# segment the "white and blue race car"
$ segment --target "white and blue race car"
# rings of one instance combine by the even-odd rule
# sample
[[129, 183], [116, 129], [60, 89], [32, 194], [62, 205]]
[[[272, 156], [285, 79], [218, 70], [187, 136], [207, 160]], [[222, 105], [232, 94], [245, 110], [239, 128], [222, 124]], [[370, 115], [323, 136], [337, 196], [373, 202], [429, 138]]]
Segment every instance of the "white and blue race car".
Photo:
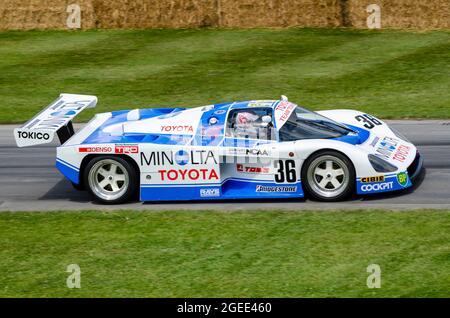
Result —
[[96, 96], [61, 94], [59, 98], [23, 126], [14, 130], [16, 142], [19, 147], [51, 143], [57, 134], [61, 143], [57, 149], [56, 168], [79, 189], [86, 189], [98, 201], [111, 204], [129, 201], [139, 196], [141, 201], [157, 201], [227, 199], [301, 198], [305, 196], [324, 201], [337, 201], [354, 194], [367, 194], [393, 191], [408, 188], [422, 169], [422, 160], [415, 146], [404, 137], [376, 117], [355, 110], [333, 110], [313, 112], [288, 101], [284, 96], [279, 100], [259, 100], [226, 103], [190, 108], [158, 108], [117, 111], [98, 114], [78, 132], [74, 132], [72, 119], [84, 109], [96, 106]]

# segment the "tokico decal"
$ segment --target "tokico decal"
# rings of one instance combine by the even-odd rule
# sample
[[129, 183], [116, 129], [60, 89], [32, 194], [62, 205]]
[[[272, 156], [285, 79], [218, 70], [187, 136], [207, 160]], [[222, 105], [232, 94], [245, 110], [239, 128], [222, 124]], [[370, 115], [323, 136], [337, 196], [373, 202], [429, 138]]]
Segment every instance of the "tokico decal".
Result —
[[18, 133], [18, 137], [23, 139], [40, 140], [48, 140], [50, 139], [50, 135], [49, 133], [36, 131], [37, 132], [29, 131], [20, 131], [19, 129]]
[[172, 165], [176, 164], [182, 166], [187, 164], [196, 165], [217, 164], [218, 161], [214, 152], [210, 150], [181, 150], [177, 151], [155, 151], [148, 153], [140, 152], [140, 162], [141, 166], [148, 165], [148, 166], [152, 165], [159, 166]]

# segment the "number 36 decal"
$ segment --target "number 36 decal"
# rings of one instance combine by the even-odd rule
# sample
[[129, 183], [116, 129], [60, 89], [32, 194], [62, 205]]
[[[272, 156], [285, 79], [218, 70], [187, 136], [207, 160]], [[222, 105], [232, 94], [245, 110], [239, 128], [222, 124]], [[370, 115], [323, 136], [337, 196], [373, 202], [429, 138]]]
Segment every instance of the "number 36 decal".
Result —
[[356, 120], [365, 124], [363, 126], [367, 128], [367, 129], [371, 129], [375, 127], [376, 126], [382, 125], [382, 122], [381, 122], [376, 118], [367, 114], [362, 114], [364, 115], [359, 115], [355, 117]]
[[295, 161], [293, 160], [276, 160], [274, 163], [276, 169], [275, 180], [278, 183], [283, 183], [285, 182], [292, 183], [297, 181], [297, 176], [295, 166]]

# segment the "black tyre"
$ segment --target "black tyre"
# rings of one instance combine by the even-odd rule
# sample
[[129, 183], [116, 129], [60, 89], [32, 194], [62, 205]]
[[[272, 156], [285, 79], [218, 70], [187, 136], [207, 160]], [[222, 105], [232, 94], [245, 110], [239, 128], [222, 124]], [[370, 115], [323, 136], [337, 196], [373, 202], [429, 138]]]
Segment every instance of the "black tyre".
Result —
[[116, 156], [99, 156], [94, 158], [86, 165], [83, 174], [84, 185], [95, 200], [105, 204], [115, 204], [127, 202], [137, 194], [138, 184], [138, 173], [132, 165], [123, 158]]
[[344, 199], [354, 193], [355, 181], [355, 170], [351, 161], [344, 155], [336, 151], [330, 150], [324, 150], [316, 153], [310, 156], [303, 165], [301, 178], [304, 189], [311, 198], [321, 201], [339, 201]]

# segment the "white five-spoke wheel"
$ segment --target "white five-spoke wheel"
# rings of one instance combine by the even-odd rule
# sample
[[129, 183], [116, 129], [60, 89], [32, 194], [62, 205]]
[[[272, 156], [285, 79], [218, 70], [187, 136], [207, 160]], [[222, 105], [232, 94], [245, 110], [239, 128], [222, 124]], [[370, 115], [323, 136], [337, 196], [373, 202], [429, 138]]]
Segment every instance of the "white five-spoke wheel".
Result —
[[340, 153], [331, 150], [329, 151], [323, 151], [313, 155], [305, 161], [302, 171], [302, 178], [305, 189], [313, 198], [324, 201], [334, 201], [342, 199], [348, 196], [352, 191], [354, 186], [355, 174], [353, 166], [349, 159]]
[[111, 156], [99, 156], [101, 157], [96, 157], [89, 162], [85, 170], [85, 183], [88, 187], [89, 192], [93, 195], [95, 199], [104, 203], [119, 203], [127, 201], [135, 192], [137, 187], [137, 180], [136, 173], [132, 166], [125, 160], [123, 158]]

